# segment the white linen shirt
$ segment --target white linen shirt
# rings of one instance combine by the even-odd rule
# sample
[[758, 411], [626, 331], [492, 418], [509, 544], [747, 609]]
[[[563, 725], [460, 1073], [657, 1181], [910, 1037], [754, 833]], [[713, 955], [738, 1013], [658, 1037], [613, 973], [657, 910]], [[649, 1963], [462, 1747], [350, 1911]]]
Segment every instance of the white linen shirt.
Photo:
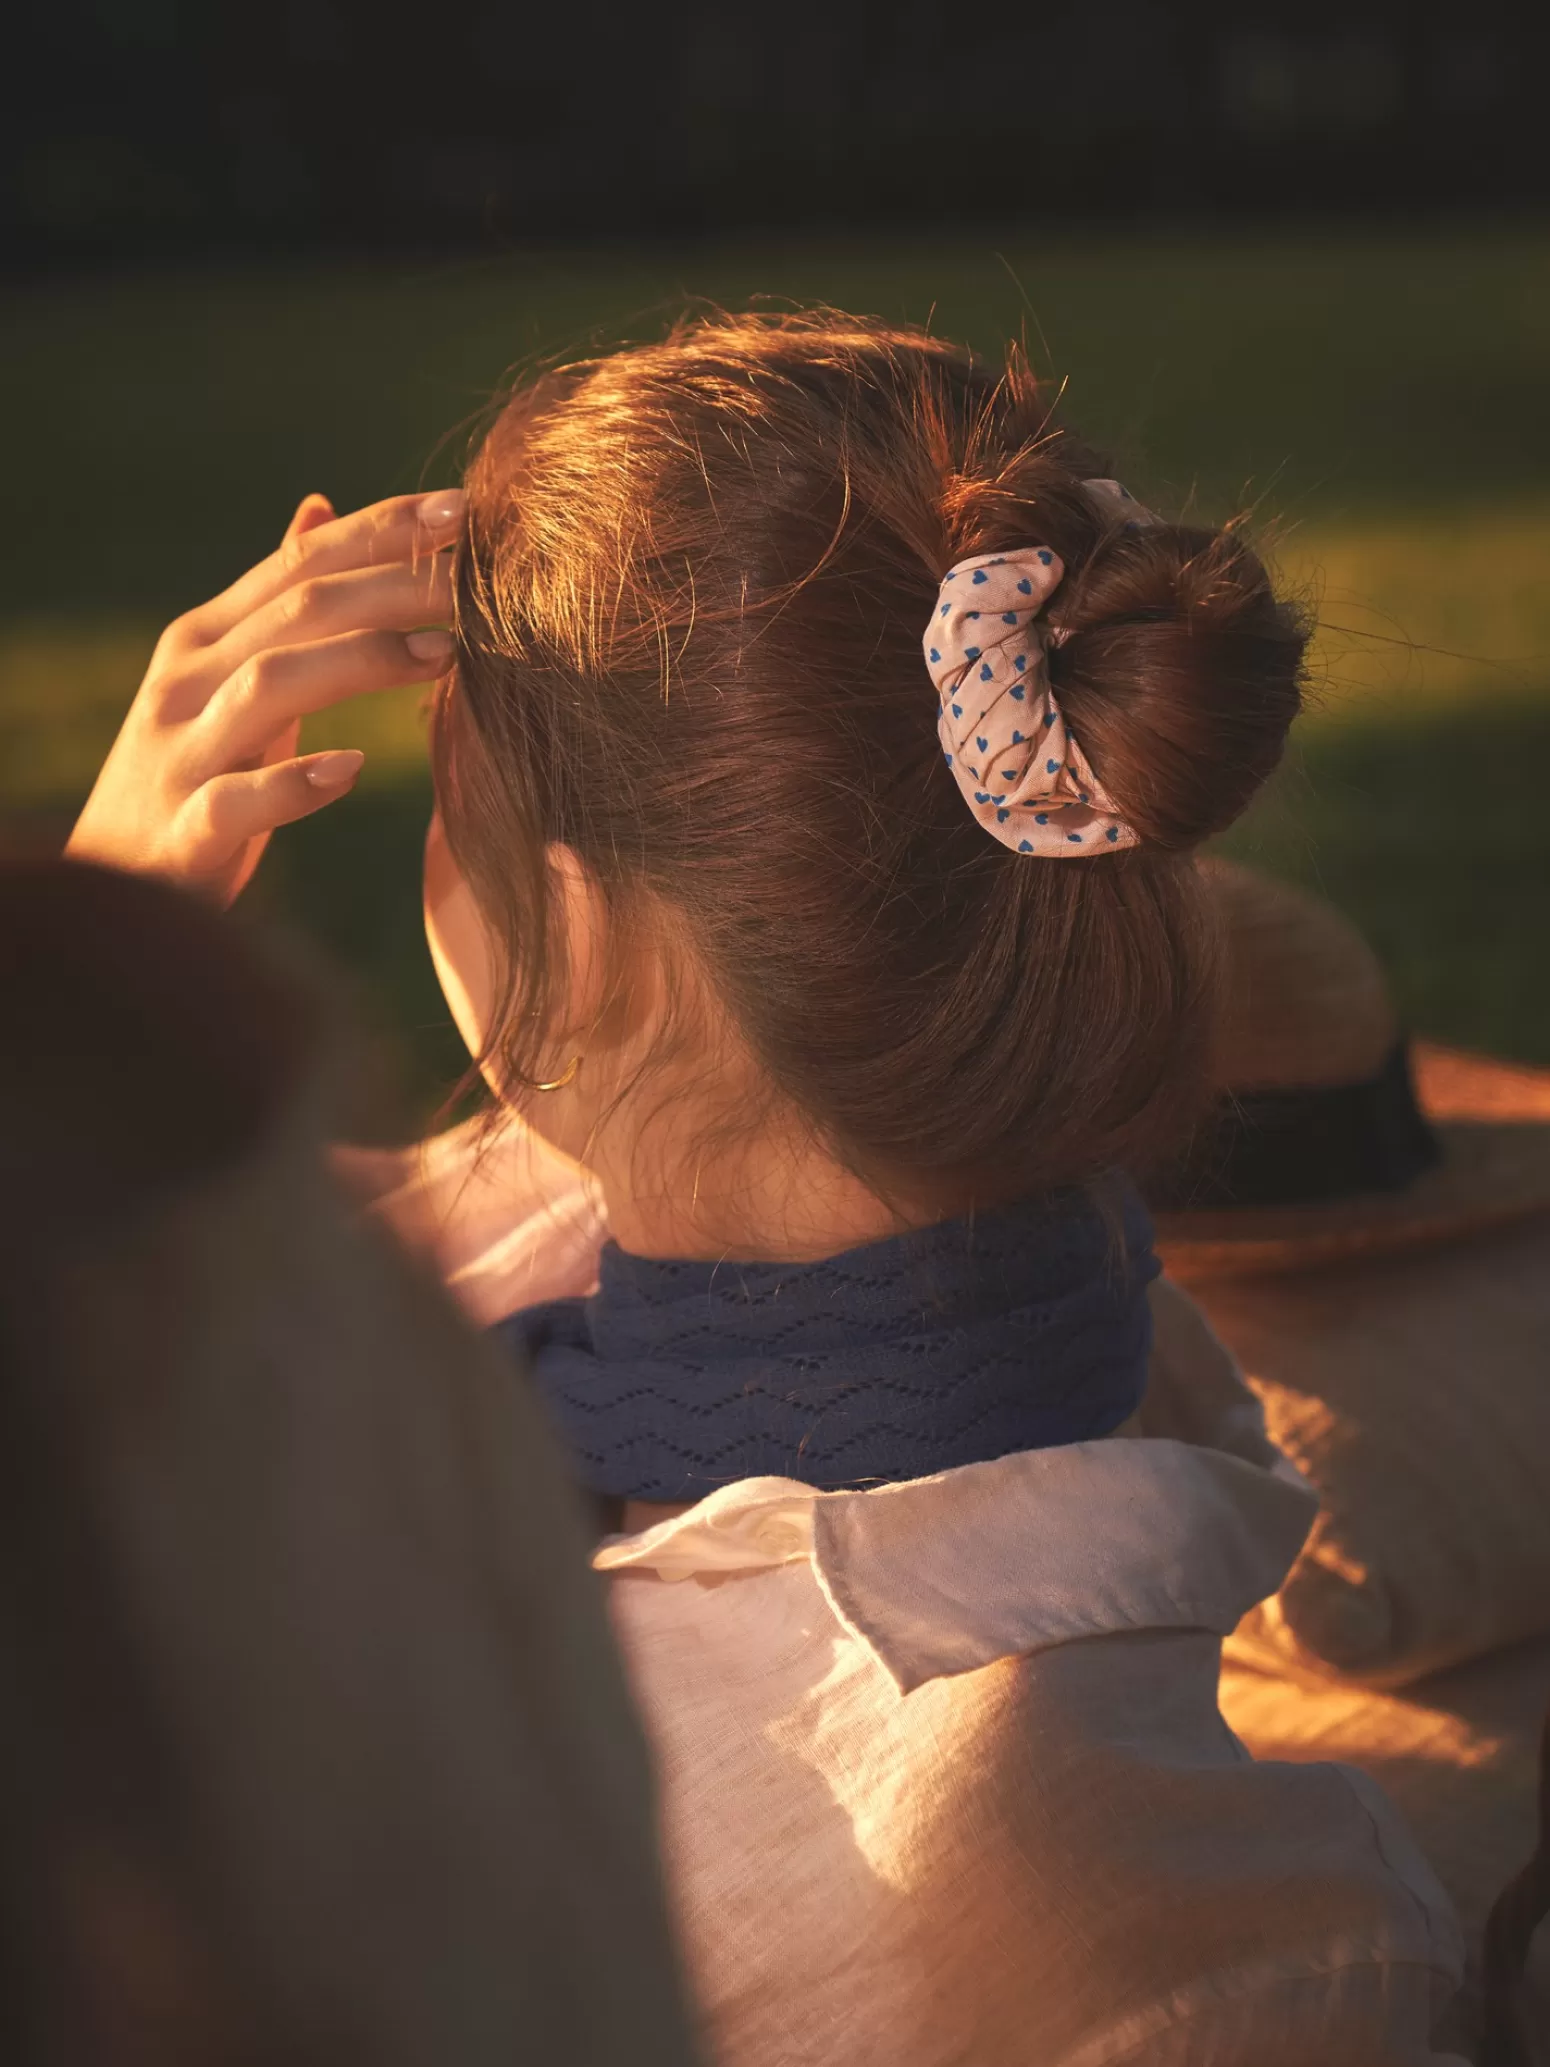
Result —
[[[1155, 1348], [1146, 1404], [1119, 1437], [1011, 1456], [869, 1491], [825, 1493], [776, 1477], [728, 1485], [680, 1516], [598, 1547], [614, 1624], [657, 1762], [667, 1883], [711, 2058], [726, 2067], [1406, 2067], [1458, 2057], [1433, 2051], [1429, 2033], [1462, 1974], [1462, 1940], [1446, 1898], [1385, 1797], [1357, 1770], [1333, 1763], [1256, 1763], [1226, 1726], [1217, 1703], [1221, 1638], [1282, 1579], [1313, 1518], [1313, 1496], [1268, 1443], [1257, 1404], [1186, 1295], [1165, 1282], [1153, 1288]], [[547, 1265], [533, 1200], [511, 1199], [523, 1284], [448, 1240], [442, 1264], [481, 1317], [579, 1284], [580, 1199], [555, 1197], [556, 1251]]]

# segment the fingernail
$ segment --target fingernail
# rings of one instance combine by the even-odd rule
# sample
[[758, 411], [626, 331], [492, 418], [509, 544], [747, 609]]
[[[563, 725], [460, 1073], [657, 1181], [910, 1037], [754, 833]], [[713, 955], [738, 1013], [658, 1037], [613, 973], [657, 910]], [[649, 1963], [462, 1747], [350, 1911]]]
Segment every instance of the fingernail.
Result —
[[365, 757], [363, 752], [354, 749], [324, 752], [312, 758], [306, 765], [305, 773], [308, 783], [320, 788], [339, 788], [354, 782], [363, 767]]
[[406, 645], [411, 656], [416, 659], [428, 662], [443, 662], [451, 658], [455, 648], [455, 642], [450, 632], [439, 628], [429, 628], [409, 633], [406, 637]]
[[434, 492], [421, 499], [418, 514], [420, 525], [427, 530], [444, 530], [456, 526], [462, 519], [466, 504], [466, 496], [461, 489], [448, 489]]

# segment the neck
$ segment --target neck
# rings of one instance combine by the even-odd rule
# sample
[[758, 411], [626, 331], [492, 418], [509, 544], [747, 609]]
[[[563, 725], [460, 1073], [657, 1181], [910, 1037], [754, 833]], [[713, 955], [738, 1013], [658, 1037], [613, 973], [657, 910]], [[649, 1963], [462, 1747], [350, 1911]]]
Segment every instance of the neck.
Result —
[[611, 1237], [627, 1252], [646, 1258], [714, 1261], [729, 1258], [753, 1262], [817, 1261], [940, 1219], [946, 1210], [911, 1212], [887, 1201], [814, 1145], [762, 1138], [743, 1144], [735, 1155], [693, 1157], [671, 1169], [650, 1171], [640, 1143], [628, 1162], [617, 1163], [604, 1152], [592, 1165], [604, 1195]]
[[918, 1185], [887, 1198], [838, 1159], [814, 1122], [776, 1094], [739, 1039], [728, 1032], [678, 1054], [653, 1020], [617, 1053], [596, 1041], [575, 1081], [542, 1098], [524, 1100], [518, 1108], [550, 1144], [586, 1167], [602, 1191], [612, 1237], [625, 1252], [648, 1259], [810, 1263], [949, 1218], [967, 1204]]

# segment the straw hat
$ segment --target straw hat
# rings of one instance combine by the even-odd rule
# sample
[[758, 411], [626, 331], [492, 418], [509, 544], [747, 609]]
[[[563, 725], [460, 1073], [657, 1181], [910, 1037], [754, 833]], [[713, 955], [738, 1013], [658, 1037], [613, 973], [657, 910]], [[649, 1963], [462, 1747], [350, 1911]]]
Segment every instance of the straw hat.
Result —
[[1403, 1039], [1378, 959], [1356, 929], [1324, 901], [1215, 859], [1201, 865], [1224, 930], [1228, 968], [1217, 1065], [1228, 1096], [1183, 1170], [1154, 1190], [1159, 1252], [1170, 1271], [1182, 1280], [1301, 1270], [1356, 1254], [1384, 1253], [1451, 1239], [1550, 1209], [1550, 1072]]

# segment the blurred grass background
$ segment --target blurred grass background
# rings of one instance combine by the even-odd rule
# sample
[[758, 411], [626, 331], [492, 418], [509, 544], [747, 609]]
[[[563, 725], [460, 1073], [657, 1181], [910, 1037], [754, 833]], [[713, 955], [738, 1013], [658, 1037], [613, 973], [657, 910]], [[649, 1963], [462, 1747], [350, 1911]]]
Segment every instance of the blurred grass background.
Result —
[[[738, 306], [760, 293], [921, 320], [987, 349], [1024, 334], [1039, 364], [1068, 380], [1063, 415], [1109, 449], [1133, 488], [1162, 510], [1252, 511], [1285, 581], [1318, 611], [1314, 702], [1279, 778], [1226, 845], [1244, 858], [1322, 889], [1358, 919], [1381, 950], [1411, 1025], [1440, 1037], [1550, 1063], [1550, 979], [1544, 947], [1550, 816], [1550, 234], [1472, 230], [1032, 245], [1023, 237], [826, 250], [812, 246], [461, 263], [443, 268], [333, 266], [97, 279], [14, 291], [0, 316], [11, 522], [0, 566], [0, 810], [13, 843], [60, 839], [135, 688], [160, 625], [268, 552], [302, 493], [320, 487], [341, 507], [454, 478], [466, 428], [509, 368], [533, 356], [654, 334], [693, 295]], [[364, 746], [369, 767], [352, 798], [276, 839], [251, 895], [319, 940], [351, 976], [363, 1017], [398, 1054], [415, 1113], [430, 1111], [462, 1065], [419, 934], [418, 852], [429, 801], [416, 693], [330, 713], [308, 741]]]

